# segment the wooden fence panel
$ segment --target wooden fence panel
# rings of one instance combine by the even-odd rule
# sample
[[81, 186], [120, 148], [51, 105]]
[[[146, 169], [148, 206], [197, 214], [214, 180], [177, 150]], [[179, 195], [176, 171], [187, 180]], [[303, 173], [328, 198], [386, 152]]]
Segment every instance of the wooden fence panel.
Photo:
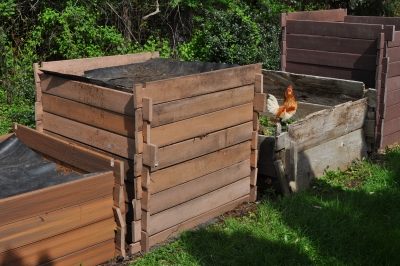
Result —
[[387, 50], [387, 55], [385, 55], [385, 57], [389, 57], [390, 58], [390, 62], [396, 62], [400, 61], [400, 46], [395, 47], [389, 48]]
[[287, 20], [299, 20], [320, 21], [324, 21], [343, 22], [345, 17], [347, 14], [347, 10], [345, 9], [334, 9], [332, 10], [325, 10], [311, 11], [299, 12], [281, 13], [280, 19], [280, 23], [281, 27], [285, 27], [286, 25]]
[[386, 108], [384, 116], [385, 120], [389, 120], [388, 121], [396, 118], [400, 116], [399, 112], [400, 108], [400, 103], [397, 103], [397, 104], [390, 106]]
[[398, 142], [400, 138], [400, 131], [396, 131], [398, 132], [395, 132], [389, 135], [385, 136], [382, 137], [382, 146], [380, 147], [384, 147], [391, 144]]
[[382, 87], [386, 87], [386, 92], [391, 92], [400, 89], [400, 76], [394, 76], [396, 77], [384, 78], [382, 82]]
[[400, 61], [397, 62], [389, 63], [387, 75], [388, 78], [398, 76], [400, 76]]
[[398, 114], [397, 117], [391, 120], [386, 119], [385, 117], [384, 122], [383, 132], [380, 133], [382, 133], [384, 137], [388, 135], [392, 134], [398, 131], [400, 131], [400, 114]]
[[400, 46], [400, 32], [399, 30], [400, 28], [397, 28], [396, 26], [397, 31], [395, 31], [394, 36], [394, 40], [389, 42], [388, 43], [388, 47], [395, 47]]
[[390, 17], [370, 16], [345, 16], [344, 18], [344, 22], [353, 23], [368, 24], [372, 24], [391, 25], [395, 25], [395, 29], [400, 29], [400, 18]]
[[386, 107], [388, 107], [400, 103], [400, 89], [387, 93], [386, 98]]

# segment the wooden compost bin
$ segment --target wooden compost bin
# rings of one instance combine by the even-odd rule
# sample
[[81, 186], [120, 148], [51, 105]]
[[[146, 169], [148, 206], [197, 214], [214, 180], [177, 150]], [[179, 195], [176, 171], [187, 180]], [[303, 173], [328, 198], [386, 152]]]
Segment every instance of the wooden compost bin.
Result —
[[396, 142], [400, 141], [400, 78], [400, 18], [362, 16], [348, 16], [345, 8], [335, 10], [286, 13], [281, 14], [281, 25], [283, 29], [281, 55], [281, 70], [295, 73], [329, 77], [363, 82], [367, 88], [375, 88], [378, 93], [378, 105], [374, 110], [376, 114], [375, 132], [373, 136], [375, 140], [375, 150]]
[[[335, 170], [340, 169], [344, 170], [355, 160], [360, 160], [368, 155], [367, 152], [372, 150], [373, 143], [369, 142], [367, 136], [373, 134], [375, 128], [368, 123], [368, 117], [373, 118], [374, 112], [368, 111], [376, 106], [377, 94], [374, 89], [366, 89], [362, 82], [337, 79], [275, 71], [263, 70], [264, 89], [266, 93], [270, 93], [278, 98], [278, 102], [282, 103], [285, 90], [289, 85], [293, 85], [295, 95], [298, 102], [298, 109], [295, 115], [296, 122], [287, 126], [287, 132], [282, 132], [278, 129], [275, 136], [259, 136], [259, 151], [258, 172], [260, 177], [259, 182], [265, 182], [260, 179], [267, 177], [279, 179], [282, 192], [289, 193], [289, 186], [292, 191], [308, 188], [311, 180], [317, 177], [323, 176], [325, 170]], [[271, 116], [267, 112], [262, 115]]]
[[[262, 93], [261, 64], [240, 66], [214, 71], [134, 84], [127, 92], [75, 80], [77, 76], [82, 76], [87, 70], [145, 62], [158, 58], [158, 53], [138, 54], [42, 63], [41, 69], [35, 68], [35, 75], [37, 82], [37, 96], [36, 109], [38, 130], [107, 154], [125, 163], [124, 179], [120, 180], [119, 193], [115, 193], [120, 210], [125, 206], [124, 221], [120, 229], [127, 232], [126, 240], [130, 245], [130, 252], [148, 251], [150, 247], [182, 231], [195, 226], [234, 208], [242, 202], [254, 201], [256, 196], [256, 180], [258, 111], [264, 111], [266, 95]], [[147, 69], [150, 74], [157, 69]]]
[[[73, 171], [82, 174], [93, 173], [76, 180], [0, 199], [0, 265], [80, 265], [95, 265], [103, 262], [119, 254], [118, 247], [115, 242], [116, 234], [115, 230], [118, 222], [113, 201], [113, 189], [116, 176], [120, 175], [120, 162], [115, 160], [110, 164], [112, 158], [91, 151], [20, 125], [14, 124], [14, 133], [19, 140], [43, 158], [57, 163], [58, 167], [68, 172]], [[7, 136], [0, 136], [0, 143], [6, 140]]]

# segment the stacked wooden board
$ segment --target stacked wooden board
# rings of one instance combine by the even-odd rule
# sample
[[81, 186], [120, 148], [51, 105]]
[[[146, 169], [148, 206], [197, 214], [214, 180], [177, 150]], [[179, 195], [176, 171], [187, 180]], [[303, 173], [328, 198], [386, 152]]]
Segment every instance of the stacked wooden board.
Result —
[[[36, 190], [5, 198], [0, 200], [0, 265], [78, 265], [82, 263], [86, 265], [94, 265], [105, 261], [116, 255], [115, 232], [117, 222], [113, 210], [113, 190], [115, 177], [119, 175], [121, 162], [117, 161], [110, 164], [112, 158], [95, 153], [20, 125], [14, 124], [14, 131], [19, 140], [46, 159], [56, 162], [60, 168], [66, 171], [72, 171], [83, 174], [88, 173], [94, 173], [86, 177], [73, 181]], [[4, 140], [0, 138], [0, 142]]]
[[[400, 64], [396, 63], [398, 59], [398, 51], [400, 32], [395, 30], [400, 28], [400, 18], [369, 17], [347, 16], [347, 11], [343, 9], [332, 10], [286, 13], [281, 14], [281, 25], [283, 30], [281, 46], [281, 70], [295, 73], [329, 77], [363, 82], [367, 88], [375, 88], [380, 96], [376, 107], [371, 110], [376, 112], [375, 119], [375, 132], [373, 136], [375, 146], [375, 150], [382, 148], [389, 144], [400, 141], [399, 121], [395, 109], [398, 105], [399, 83], [397, 78], [400, 74]], [[391, 96], [388, 103], [387, 93]], [[392, 114], [387, 119], [385, 114]]]
[[127, 233], [126, 239], [130, 246], [130, 252], [148, 251], [150, 247], [184, 230], [188, 229], [230, 210], [243, 202], [256, 200], [256, 178], [258, 111], [264, 111], [266, 96], [262, 91], [261, 64], [238, 67], [136, 84], [130, 93], [40, 72], [48, 70], [65, 74], [82, 75], [84, 71], [96, 68], [144, 62], [158, 57], [158, 53], [143, 54], [43, 63], [41, 70], [36, 67], [37, 87], [37, 130], [110, 155], [128, 165], [119, 183], [119, 193], [113, 193], [124, 220], [118, 227]]

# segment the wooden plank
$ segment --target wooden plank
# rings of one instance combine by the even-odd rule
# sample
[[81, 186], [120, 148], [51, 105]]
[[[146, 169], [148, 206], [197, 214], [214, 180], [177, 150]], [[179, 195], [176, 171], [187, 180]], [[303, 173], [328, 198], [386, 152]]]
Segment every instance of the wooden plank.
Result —
[[258, 131], [259, 129], [259, 112], [253, 112], [253, 119], [252, 121], [253, 125], [253, 129], [254, 131]]
[[398, 131], [400, 131], [400, 112], [398, 112], [398, 117], [394, 119], [390, 120], [385, 119], [384, 123], [383, 132], [381, 132], [383, 135], [384, 138], [386, 136], [392, 134]]
[[42, 62], [42, 66], [41, 69], [62, 73], [68, 74], [79, 75], [79, 76], [84, 75], [84, 71], [100, 68], [110, 67], [130, 64], [143, 62], [148, 60], [154, 57], [159, 57], [155, 54], [153, 57], [151, 52], [144, 53], [130, 54], [111, 56], [106, 56], [100, 57], [88, 58], [69, 60], [53, 61], [47, 62]]
[[[137, 242], [141, 240], [141, 220], [137, 221], [133, 221], [132, 224], [132, 241], [133, 243]], [[132, 254], [134, 254], [133, 252]]]
[[347, 14], [347, 10], [345, 9], [333, 9], [331, 10], [321, 10], [313, 11], [293, 12], [281, 13], [280, 16], [280, 23], [281, 27], [285, 27], [286, 25], [287, 20], [300, 20], [323, 21], [332, 21], [343, 22], [345, 17]]
[[396, 61], [398, 62], [392, 62], [389, 64], [389, 68], [387, 74], [388, 74], [387, 78], [398, 76], [400, 75], [400, 61]]
[[257, 198], [257, 186], [250, 186], [249, 198], [249, 202], [256, 202]]
[[127, 256], [126, 255], [125, 247], [126, 231], [126, 226], [122, 227], [118, 226], [116, 228], [114, 224], [113, 232], [114, 230], [115, 248], [115, 252], [119, 255], [123, 257]]
[[400, 116], [399, 112], [400, 108], [400, 103], [397, 103], [397, 104], [387, 107], [386, 110], [384, 117], [386, 121], [387, 119], [388, 121], [396, 118]]
[[[289, 173], [290, 179], [291, 181], [295, 181], [297, 184], [297, 178], [298, 178], [297, 174], [298, 164], [298, 145], [293, 141], [291, 141], [290, 144], [289, 163], [290, 164], [285, 166], [288, 168], [289, 168]], [[290, 184], [293, 190], [297, 189], [291, 185], [292, 182], [290, 182]]]
[[280, 134], [278, 133], [281, 132], [280, 124], [279, 123], [276, 127], [275, 132], [275, 136], [276, 134], [274, 146], [275, 151], [279, 151], [281, 150], [289, 147], [290, 139], [289, 141], [289, 136], [288, 132], [284, 132]]
[[258, 172], [258, 168], [251, 167], [250, 178], [250, 185], [252, 186], [256, 186], [257, 184], [257, 178]]
[[364, 97], [366, 97], [368, 98], [367, 103], [369, 107], [371, 107], [376, 108], [378, 105], [378, 93], [376, 89], [371, 89], [371, 88], [365, 91]]
[[400, 103], [400, 89], [393, 91], [387, 93], [386, 96], [386, 107], [388, 108], [390, 106], [395, 105], [399, 103]]
[[251, 150], [250, 159], [250, 166], [255, 168], [257, 167], [258, 155], [258, 150]]
[[119, 155], [126, 158], [133, 159], [135, 154], [135, 140], [100, 129], [58, 116], [45, 112], [43, 113], [44, 129], [64, 136], [100, 149], [110, 153]]
[[152, 206], [150, 210], [151, 215], [183, 203], [208, 193], [244, 178], [249, 175], [250, 163], [248, 159], [217, 171], [190, 181], [170, 188], [154, 194], [151, 197], [151, 202]]
[[167, 210], [163, 211], [151, 216], [149, 223], [148, 230], [149, 235], [153, 235], [171, 227], [193, 218], [200, 214], [205, 213], [213, 209], [221, 206], [241, 197], [248, 195], [250, 191], [249, 182], [249, 177], [247, 177], [224, 187], [189, 201]]
[[192, 228], [197, 225], [207, 221], [233, 209], [239, 205], [245, 202], [249, 202], [249, 196], [248, 195], [234, 200], [219, 207], [213, 209], [205, 213], [199, 215], [167, 229], [150, 237], [150, 246], [154, 246], [154, 245], [174, 236], [179, 233], [186, 230]]
[[12, 133], [8, 133], [10, 134], [0, 135], [0, 143], [7, 139], [8, 138], [14, 134]]
[[[250, 159], [250, 141], [246, 142], [205, 155], [155, 172], [151, 176], [151, 185], [152, 193], [156, 193], [163, 190], [189, 181], [221, 169], [244, 160]], [[208, 167], [204, 167], [205, 164]]]
[[35, 121], [42, 120], [43, 118], [43, 107], [42, 102], [37, 102], [39, 101], [35, 102]]
[[253, 150], [259, 149], [257, 148], [258, 146], [258, 133], [257, 131], [253, 131], [252, 133], [251, 144], [251, 149], [255, 149]]
[[367, 113], [367, 98], [365, 98], [354, 102], [350, 102], [336, 106], [332, 109], [328, 110], [324, 110], [310, 115], [305, 118], [290, 125], [288, 132], [291, 140], [295, 142], [298, 147], [299, 152], [313, 147], [330, 140], [335, 139], [345, 134], [347, 134], [362, 127]]
[[390, 42], [388, 42], [388, 46], [389, 48], [393, 47], [400, 46], [400, 31], [395, 31], [394, 36], [394, 40]]
[[43, 74], [40, 75], [42, 92], [65, 98], [86, 104], [122, 114], [125, 114], [129, 116], [134, 116], [133, 94], [90, 84], [74, 81], [59, 77], [50, 75]]
[[135, 254], [141, 251], [141, 246], [140, 244], [142, 243], [138, 242], [135, 242], [137, 243], [133, 243], [129, 245], [129, 250], [130, 254]]
[[342, 38], [326, 36], [310, 35], [288, 34], [286, 43], [288, 48], [306, 49], [308, 50], [325, 51], [343, 53], [365, 55], [377, 55], [377, 40], [368, 40], [358, 39]]
[[400, 140], [400, 131], [398, 131], [386, 136], [383, 136], [382, 139], [382, 143], [380, 147], [380, 148], [384, 148], [388, 145], [399, 142]]
[[364, 70], [374, 71], [376, 67], [376, 55], [369, 55], [347, 54], [342, 53], [321, 51], [287, 48], [287, 53], [286, 58], [287, 62], [305, 63], [309, 64], [318, 65], [332, 66], [336, 67], [357, 69]]
[[120, 208], [119, 208], [115, 206], [113, 206], [112, 209], [114, 214], [114, 218], [117, 226], [120, 227], [125, 227], [125, 222], [121, 212]]
[[113, 172], [104, 172], [106, 173], [101, 173], [81, 179], [46, 188], [41, 189], [2, 199], [0, 202], [0, 213], [2, 213], [0, 220], [0, 225], [3, 225], [55, 210], [63, 208], [96, 198], [112, 194], [112, 190], [114, 183]]
[[149, 122], [152, 122], [153, 116], [153, 106], [152, 99], [147, 97], [143, 97], [143, 101], [142, 103], [143, 107], [142, 108], [142, 112], [143, 120], [145, 120]]
[[89, 201], [54, 211], [42, 213], [30, 218], [17, 221], [6, 225], [0, 226], [0, 253], [6, 250], [10, 250], [59, 234], [84, 226], [109, 218], [113, 218], [113, 214], [111, 210], [112, 202], [112, 196], [108, 195]]
[[283, 166], [282, 160], [278, 160], [274, 162], [275, 167], [278, 174], [279, 183], [281, 188], [282, 193], [287, 196], [291, 195], [290, 194], [289, 183], [286, 178]]
[[[254, 84], [256, 73], [261, 73], [261, 64], [255, 64], [238, 67], [235, 67], [222, 70], [218, 70], [194, 75], [190, 75], [181, 77], [158, 81], [146, 82], [144, 87], [141, 92], [134, 92], [143, 96], [144, 97], [148, 97], [153, 99], [153, 104], [157, 104], [170, 101], [216, 92], [231, 88]], [[136, 106], [140, 108], [142, 103], [138, 102]], [[134, 99], [136, 101], [140, 101], [140, 99]], [[139, 88], [135, 88], [136, 91]]]
[[257, 73], [256, 75], [255, 73], [255, 77], [254, 92], [257, 93], [263, 93], [263, 75], [259, 73]]
[[375, 77], [376, 71], [372, 71], [352, 69], [341, 68], [328, 66], [314, 65], [305, 64], [299, 63], [288, 62], [286, 67], [286, 71], [294, 73], [310, 75], [328, 77], [340, 79], [349, 80], [360, 81], [364, 83], [366, 87], [375, 88]]
[[148, 166], [151, 167], [157, 167], [158, 165], [158, 149], [157, 145], [145, 143], [143, 147], [143, 164]]
[[226, 109], [212, 113], [203, 115], [158, 127], [152, 129], [151, 133], [152, 143], [161, 147], [179, 142], [185, 140], [201, 136], [204, 136], [212, 132], [247, 122], [253, 120], [253, 104], [251, 103], [250, 103]]
[[392, 47], [387, 49], [387, 57], [391, 58], [390, 59], [390, 62], [396, 62], [400, 61], [400, 46], [396, 46], [398, 47]]
[[142, 210], [144, 210], [148, 212], [150, 212], [150, 200], [151, 190], [149, 189], [143, 189], [141, 203]]
[[400, 89], [400, 76], [394, 76], [396, 77], [392, 77], [385, 79], [382, 80], [382, 83], [386, 86], [387, 92], [389, 92]]
[[232, 146], [251, 139], [252, 137], [252, 122], [248, 122], [243, 124], [219, 131], [207, 135], [203, 137], [197, 137], [193, 139], [170, 145], [158, 150], [158, 165], [157, 169], [159, 170], [169, 166], [213, 152]]
[[125, 195], [125, 189], [123, 185], [117, 184], [115, 182], [113, 190], [113, 195], [114, 207], [121, 208], [124, 206], [125, 202], [125, 198], [124, 193]]
[[20, 247], [16, 249], [10, 250], [0, 253], [0, 259], [1, 265], [37, 265], [51, 261], [61, 257], [78, 251], [110, 239], [114, 239], [114, 234], [115, 222], [111, 219], [107, 219], [87, 226], [42, 240], [29, 245]]
[[254, 108], [253, 106], [254, 111], [262, 112], [266, 112], [266, 93], [255, 93], [254, 98], [254, 103], [253, 101]]
[[39, 76], [39, 72], [40, 74], [43, 73], [39, 70], [38, 63], [33, 63], [33, 70], [34, 74], [35, 88], [36, 93], [35, 94], [35, 99], [37, 102], [41, 102], [42, 100], [41, 84], [39, 83], [41, 82]]
[[44, 111], [86, 124], [129, 137], [134, 138], [135, 126], [135, 118], [133, 117], [120, 114], [103, 109], [84, 104], [74, 101], [44, 93], [43, 94], [42, 98], [43, 102], [43, 107]]
[[387, 26], [367, 24], [360, 24], [344, 23], [334, 22], [312, 21], [288, 20], [286, 28], [288, 34], [296, 34], [317, 35], [335, 37], [358, 39], [374, 40], [377, 39], [380, 33], [385, 33], [385, 40], [390, 42], [393, 38], [394, 30], [394, 26]]
[[153, 119], [151, 123], [152, 128], [201, 115], [218, 111], [240, 105], [252, 102], [254, 95], [254, 86], [250, 85], [217, 92], [180, 100], [165, 103], [156, 105], [153, 106]]
[[391, 17], [371, 16], [345, 16], [344, 18], [344, 22], [353, 23], [372, 24], [392, 25], [395, 25], [396, 29], [400, 29], [400, 18]]

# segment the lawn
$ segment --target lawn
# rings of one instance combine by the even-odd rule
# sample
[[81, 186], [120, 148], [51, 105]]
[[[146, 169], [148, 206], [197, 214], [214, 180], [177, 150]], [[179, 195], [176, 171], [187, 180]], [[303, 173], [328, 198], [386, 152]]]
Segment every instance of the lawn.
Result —
[[326, 175], [313, 184], [309, 190], [294, 194], [290, 197], [277, 197], [270, 194], [264, 197], [248, 215], [237, 218], [226, 218], [205, 228], [183, 233], [181, 238], [171, 244], [166, 245], [132, 262], [131, 265], [398, 265], [400, 258], [400, 146], [386, 150], [382, 160], [365, 161], [357, 162], [346, 171], [327, 171]]

